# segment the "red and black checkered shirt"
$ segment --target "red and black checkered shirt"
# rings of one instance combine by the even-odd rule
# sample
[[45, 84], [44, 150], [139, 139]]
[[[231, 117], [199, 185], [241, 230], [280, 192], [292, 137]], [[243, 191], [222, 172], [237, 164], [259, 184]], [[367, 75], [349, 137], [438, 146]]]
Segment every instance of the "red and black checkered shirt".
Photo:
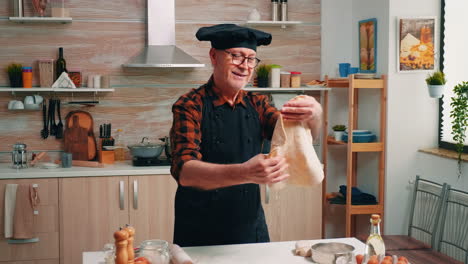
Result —
[[224, 97], [219, 96], [212, 84], [212, 78], [208, 83], [181, 96], [174, 104], [172, 108], [173, 116], [173, 124], [170, 133], [172, 152], [172, 157], [171, 174], [178, 181], [180, 171], [185, 162], [192, 160], [202, 160], [202, 155], [200, 152], [200, 146], [202, 137], [201, 132], [201, 127], [203, 103], [203, 97], [208, 96], [213, 96], [216, 98], [213, 102], [214, 106], [219, 106], [224, 104], [228, 104], [233, 108], [240, 104], [246, 105], [244, 98], [247, 96], [259, 115], [264, 138], [271, 139], [274, 128], [280, 112], [274, 107], [270, 105], [266, 96], [258, 93], [248, 92], [244, 90], [240, 90], [233, 105], [230, 105]]

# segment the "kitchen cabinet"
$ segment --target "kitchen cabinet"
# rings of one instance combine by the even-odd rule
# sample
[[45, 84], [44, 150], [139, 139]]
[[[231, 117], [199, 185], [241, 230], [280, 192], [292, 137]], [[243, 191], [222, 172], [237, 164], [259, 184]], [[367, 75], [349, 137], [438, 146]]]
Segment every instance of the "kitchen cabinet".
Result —
[[277, 191], [270, 190], [270, 199], [268, 203], [265, 203], [265, 185], [261, 186], [262, 202], [269, 231], [271, 242], [284, 241], [306, 240], [315, 239], [320, 239], [322, 235], [321, 233], [322, 219], [321, 204], [322, 189], [321, 185], [311, 187], [307, 187], [291, 185], [287, 185], [284, 189]]
[[74, 178], [63, 178], [59, 180], [60, 219], [61, 226], [60, 231], [61, 244], [60, 249], [61, 263], [72, 264], [82, 264], [82, 252], [102, 250], [105, 244], [114, 242], [113, 233], [128, 223], [136, 228], [135, 246], [144, 240], [158, 238], [172, 241], [174, 209], [173, 203], [176, 187], [176, 183], [170, 175], [147, 175], [145, 176], [94, 177]]
[[[145, 240], [157, 238], [172, 242], [173, 241], [174, 219], [174, 201], [177, 184], [171, 175], [151, 175], [147, 176], [131, 176], [129, 183], [131, 187], [130, 194], [130, 203], [129, 207], [130, 213], [130, 224], [135, 227], [136, 231], [135, 239], [135, 243], [140, 243]], [[135, 206], [134, 197], [137, 197], [137, 206]], [[135, 190], [137, 190], [137, 196], [135, 196]]]
[[58, 183], [58, 179], [7, 179], [5, 180], [0, 180], [0, 204], [3, 208], [4, 202], [4, 196], [6, 184], [38, 184], [38, 191], [40, 199], [40, 203], [37, 208], [39, 213], [33, 217], [33, 227], [35, 235], [40, 242], [24, 244], [8, 244], [4, 236], [4, 209], [0, 210], [0, 263], [42, 264], [49, 263], [58, 263], [59, 255], [59, 230]]

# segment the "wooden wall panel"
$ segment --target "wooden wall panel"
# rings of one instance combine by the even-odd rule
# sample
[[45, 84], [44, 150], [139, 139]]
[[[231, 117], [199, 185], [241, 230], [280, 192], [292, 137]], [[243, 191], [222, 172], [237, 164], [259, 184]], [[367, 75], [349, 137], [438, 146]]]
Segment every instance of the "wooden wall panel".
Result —
[[[269, 19], [270, 9], [270, 1], [259, 0], [234, 2], [225, 0], [214, 1], [202, 0], [176, 0], [176, 45], [208, 66], [204, 68], [184, 69], [146, 69], [124, 68], [120, 66], [139, 52], [146, 44], [146, 0], [117, 0], [113, 1], [69, 0], [67, 5], [74, 20], [71, 24], [51, 24], [47, 23], [31, 24], [21, 24], [9, 22], [5, 17], [12, 15], [11, 1], [0, 1], [0, 47], [0, 86], [9, 86], [7, 75], [3, 69], [10, 63], [14, 61], [37, 68], [37, 58], [57, 58], [58, 47], [63, 47], [68, 68], [82, 68], [85, 84], [88, 74], [101, 74], [110, 75], [111, 84], [117, 92], [102, 94], [95, 98], [92, 94], [74, 94], [73, 98], [78, 100], [99, 99], [100, 103], [95, 107], [62, 106], [63, 117], [71, 110], [81, 109], [90, 112], [94, 117], [96, 133], [100, 123], [112, 122], [114, 128], [123, 128], [124, 144], [136, 143], [143, 136], [148, 136], [154, 140], [168, 134], [172, 122], [171, 105], [182, 94], [207, 81], [212, 70], [208, 56], [210, 43], [197, 41], [194, 34], [201, 27], [224, 21], [235, 21], [242, 22], [253, 8], [257, 8], [264, 19]], [[303, 72], [302, 81], [306, 82], [320, 77], [320, 54], [321, 30], [319, 25], [315, 26], [309, 23], [320, 22], [320, 0], [296, 0], [289, 3], [289, 20], [301, 20], [308, 23], [282, 29], [278, 27], [256, 27], [273, 34], [273, 41], [270, 46], [258, 48], [258, 56], [265, 63], [273, 63], [282, 65], [284, 70]], [[20, 141], [28, 144], [28, 149], [57, 150], [62, 148], [62, 141], [51, 138], [44, 140], [39, 137], [42, 126], [41, 111], [15, 112], [7, 110], [8, 101], [14, 99], [22, 100], [26, 94], [12, 95], [4, 91], [0, 95], [0, 143], [0, 151], [9, 151], [15, 142]], [[72, 99], [70, 94], [59, 93], [58, 95], [64, 102]], [[0, 161], [8, 161], [10, 155], [0, 155]], [[34, 85], [38, 84], [37, 72], [35, 75]], [[50, 99], [51, 93], [40, 93]]]

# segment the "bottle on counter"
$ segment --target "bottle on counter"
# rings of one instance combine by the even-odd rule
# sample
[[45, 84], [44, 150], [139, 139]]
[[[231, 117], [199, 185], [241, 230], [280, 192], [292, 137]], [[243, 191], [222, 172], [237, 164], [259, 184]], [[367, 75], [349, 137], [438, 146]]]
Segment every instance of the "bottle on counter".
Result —
[[271, 0], [271, 20], [274, 21], [278, 21], [279, 19], [279, 13], [280, 7], [279, 0]]
[[380, 215], [376, 214], [372, 214], [370, 220], [371, 226], [370, 230], [370, 234], [366, 242], [365, 253], [369, 256], [385, 256], [385, 245], [380, 233], [380, 224], [381, 220]]
[[68, 72], [66, 66], [66, 61], [64, 58], [63, 53], [63, 49], [61, 46], [59, 49], [59, 57], [56, 62], [56, 78], [57, 80], [62, 73], [63, 72]]

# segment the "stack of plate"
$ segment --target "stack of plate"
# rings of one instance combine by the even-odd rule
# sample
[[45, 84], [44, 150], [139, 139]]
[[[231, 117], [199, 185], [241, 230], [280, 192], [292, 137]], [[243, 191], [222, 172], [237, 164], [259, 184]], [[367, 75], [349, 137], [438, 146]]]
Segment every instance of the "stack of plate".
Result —
[[358, 73], [353, 76], [357, 79], [371, 79], [375, 78], [375, 73]]

